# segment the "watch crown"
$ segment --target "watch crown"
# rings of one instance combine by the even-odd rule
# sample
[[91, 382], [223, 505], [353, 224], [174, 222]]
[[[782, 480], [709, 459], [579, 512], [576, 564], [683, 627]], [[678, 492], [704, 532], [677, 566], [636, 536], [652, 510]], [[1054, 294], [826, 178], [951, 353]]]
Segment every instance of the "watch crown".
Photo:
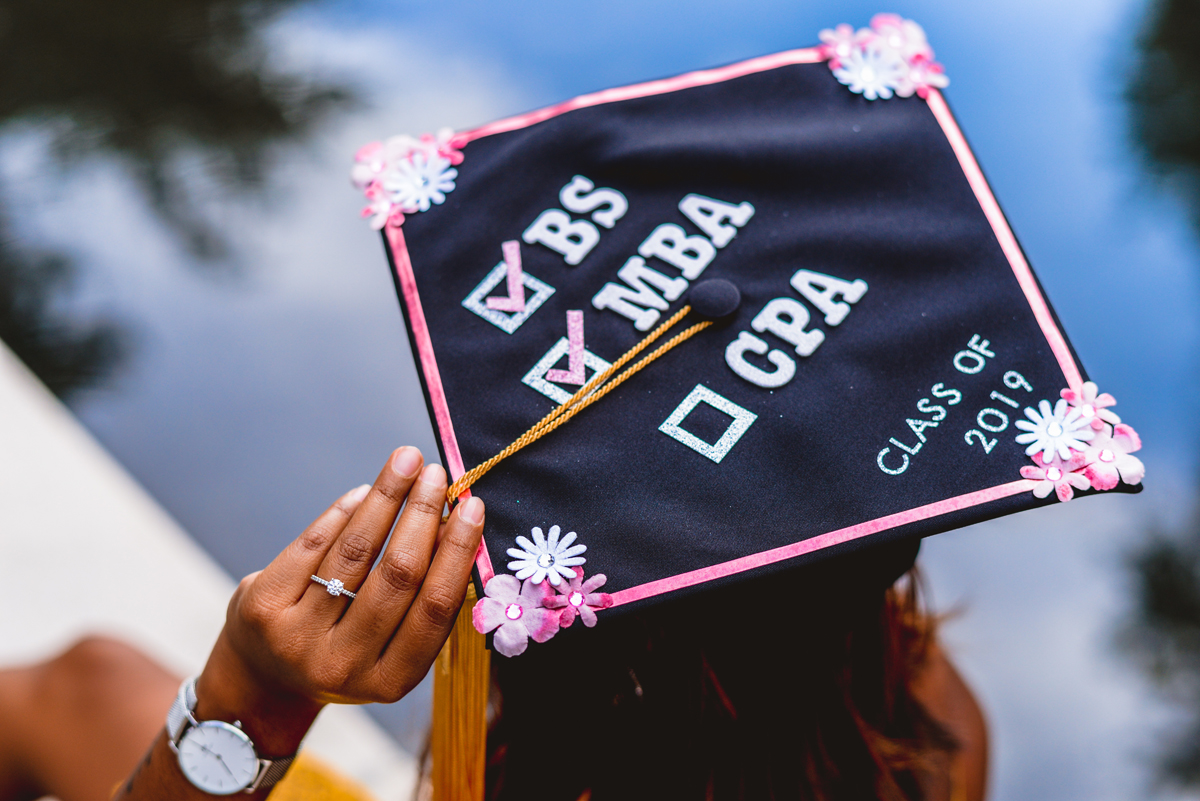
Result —
[[239, 729], [243, 729], [242, 723], [239, 721], [235, 720], [232, 725]]

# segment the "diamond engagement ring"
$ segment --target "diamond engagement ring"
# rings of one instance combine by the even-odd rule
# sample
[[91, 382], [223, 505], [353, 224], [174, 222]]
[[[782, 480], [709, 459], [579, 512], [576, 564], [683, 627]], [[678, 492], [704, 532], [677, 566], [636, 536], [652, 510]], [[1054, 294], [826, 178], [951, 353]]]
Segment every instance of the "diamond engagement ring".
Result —
[[326, 580], [321, 578], [316, 575], [312, 575], [311, 580], [320, 584], [324, 585], [328, 593], [333, 596], [345, 595], [351, 599], [356, 598], [356, 593], [350, 591], [346, 589], [342, 581], [338, 579]]

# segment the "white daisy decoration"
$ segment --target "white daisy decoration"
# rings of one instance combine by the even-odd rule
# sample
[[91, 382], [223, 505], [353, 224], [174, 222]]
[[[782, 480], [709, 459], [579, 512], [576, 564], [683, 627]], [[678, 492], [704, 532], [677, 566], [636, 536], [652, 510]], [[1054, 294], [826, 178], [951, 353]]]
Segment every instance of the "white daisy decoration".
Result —
[[853, 50], [844, 57], [839, 58], [840, 64], [832, 70], [835, 77], [853, 92], [861, 94], [868, 100], [891, 98], [896, 89], [904, 84], [908, 70], [908, 65], [897, 51], [891, 49], [871, 45]]
[[382, 183], [394, 204], [407, 211], [414, 210], [427, 211], [432, 205], [445, 202], [446, 193], [454, 190], [457, 170], [451, 167], [449, 160], [439, 155], [419, 151], [411, 154], [410, 158], [398, 161]]
[[1115, 399], [1110, 393], [1099, 393], [1097, 385], [1092, 380], [1084, 383], [1079, 391], [1068, 388], [1062, 390], [1060, 394], [1070, 405], [1079, 409], [1081, 416], [1089, 420], [1092, 428], [1097, 431], [1101, 431], [1106, 423], [1116, 426], [1121, 423], [1121, 418], [1107, 408], [1117, 404]]
[[934, 53], [921, 26], [896, 14], [877, 14], [871, 19], [870, 28], [855, 30], [846, 23], [820, 32], [821, 43], [816, 50], [825, 59], [836, 78], [853, 92], [861, 94], [869, 100], [911, 97], [915, 94], [923, 98], [948, 85], [949, 81], [941, 64], [934, 61]]
[[552, 586], [559, 586], [564, 579], [570, 580], [576, 576], [574, 567], [585, 563], [586, 559], [579, 555], [586, 551], [586, 546], [574, 543], [577, 536], [575, 532], [569, 532], [560, 540], [560, 527], [556, 525], [550, 528], [548, 540], [540, 527], [531, 528], [532, 540], [520, 535], [515, 540], [519, 548], [509, 548], [507, 554], [515, 559], [508, 564], [508, 569], [514, 571], [518, 580], [531, 579], [534, 584], [539, 584], [548, 578]]
[[1049, 400], [1040, 400], [1037, 411], [1027, 406], [1025, 413], [1029, 420], [1018, 420], [1014, 425], [1026, 432], [1015, 437], [1018, 443], [1027, 445], [1026, 454], [1032, 456], [1040, 451], [1047, 464], [1056, 456], [1065, 461], [1071, 458], [1072, 450], [1081, 451], [1086, 448], [1086, 442], [1092, 440], [1095, 435], [1090, 419], [1084, 417], [1079, 409], [1071, 407], [1066, 400], [1060, 399], [1052, 409]]

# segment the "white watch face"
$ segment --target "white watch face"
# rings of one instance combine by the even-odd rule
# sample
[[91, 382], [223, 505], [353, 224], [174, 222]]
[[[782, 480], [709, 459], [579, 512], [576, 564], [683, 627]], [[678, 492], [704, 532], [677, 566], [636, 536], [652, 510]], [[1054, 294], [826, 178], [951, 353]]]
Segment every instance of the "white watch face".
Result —
[[205, 721], [187, 731], [178, 746], [178, 755], [181, 768], [186, 777], [198, 788], [210, 794], [229, 795], [245, 789], [252, 783], [259, 769], [259, 762], [250, 739], [239, 729], [229, 724], [218, 721]]

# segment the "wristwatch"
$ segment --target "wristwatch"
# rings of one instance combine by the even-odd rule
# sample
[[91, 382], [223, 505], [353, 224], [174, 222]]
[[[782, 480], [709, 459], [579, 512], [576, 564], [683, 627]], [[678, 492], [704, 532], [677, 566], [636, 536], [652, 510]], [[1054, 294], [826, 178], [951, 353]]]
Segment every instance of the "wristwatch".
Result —
[[242, 730], [239, 722], [231, 724], [221, 721], [197, 721], [194, 712], [197, 701], [195, 688], [196, 676], [184, 681], [167, 715], [166, 728], [170, 747], [177, 754], [180, 767], [185, 777], [200, 790], [213, 795], [230, 795], [240, 792], [249, 793], [272, 786], [281, 779], [293, 761], [294, 756], [270, 760], [259, 757], [251, 740]]

